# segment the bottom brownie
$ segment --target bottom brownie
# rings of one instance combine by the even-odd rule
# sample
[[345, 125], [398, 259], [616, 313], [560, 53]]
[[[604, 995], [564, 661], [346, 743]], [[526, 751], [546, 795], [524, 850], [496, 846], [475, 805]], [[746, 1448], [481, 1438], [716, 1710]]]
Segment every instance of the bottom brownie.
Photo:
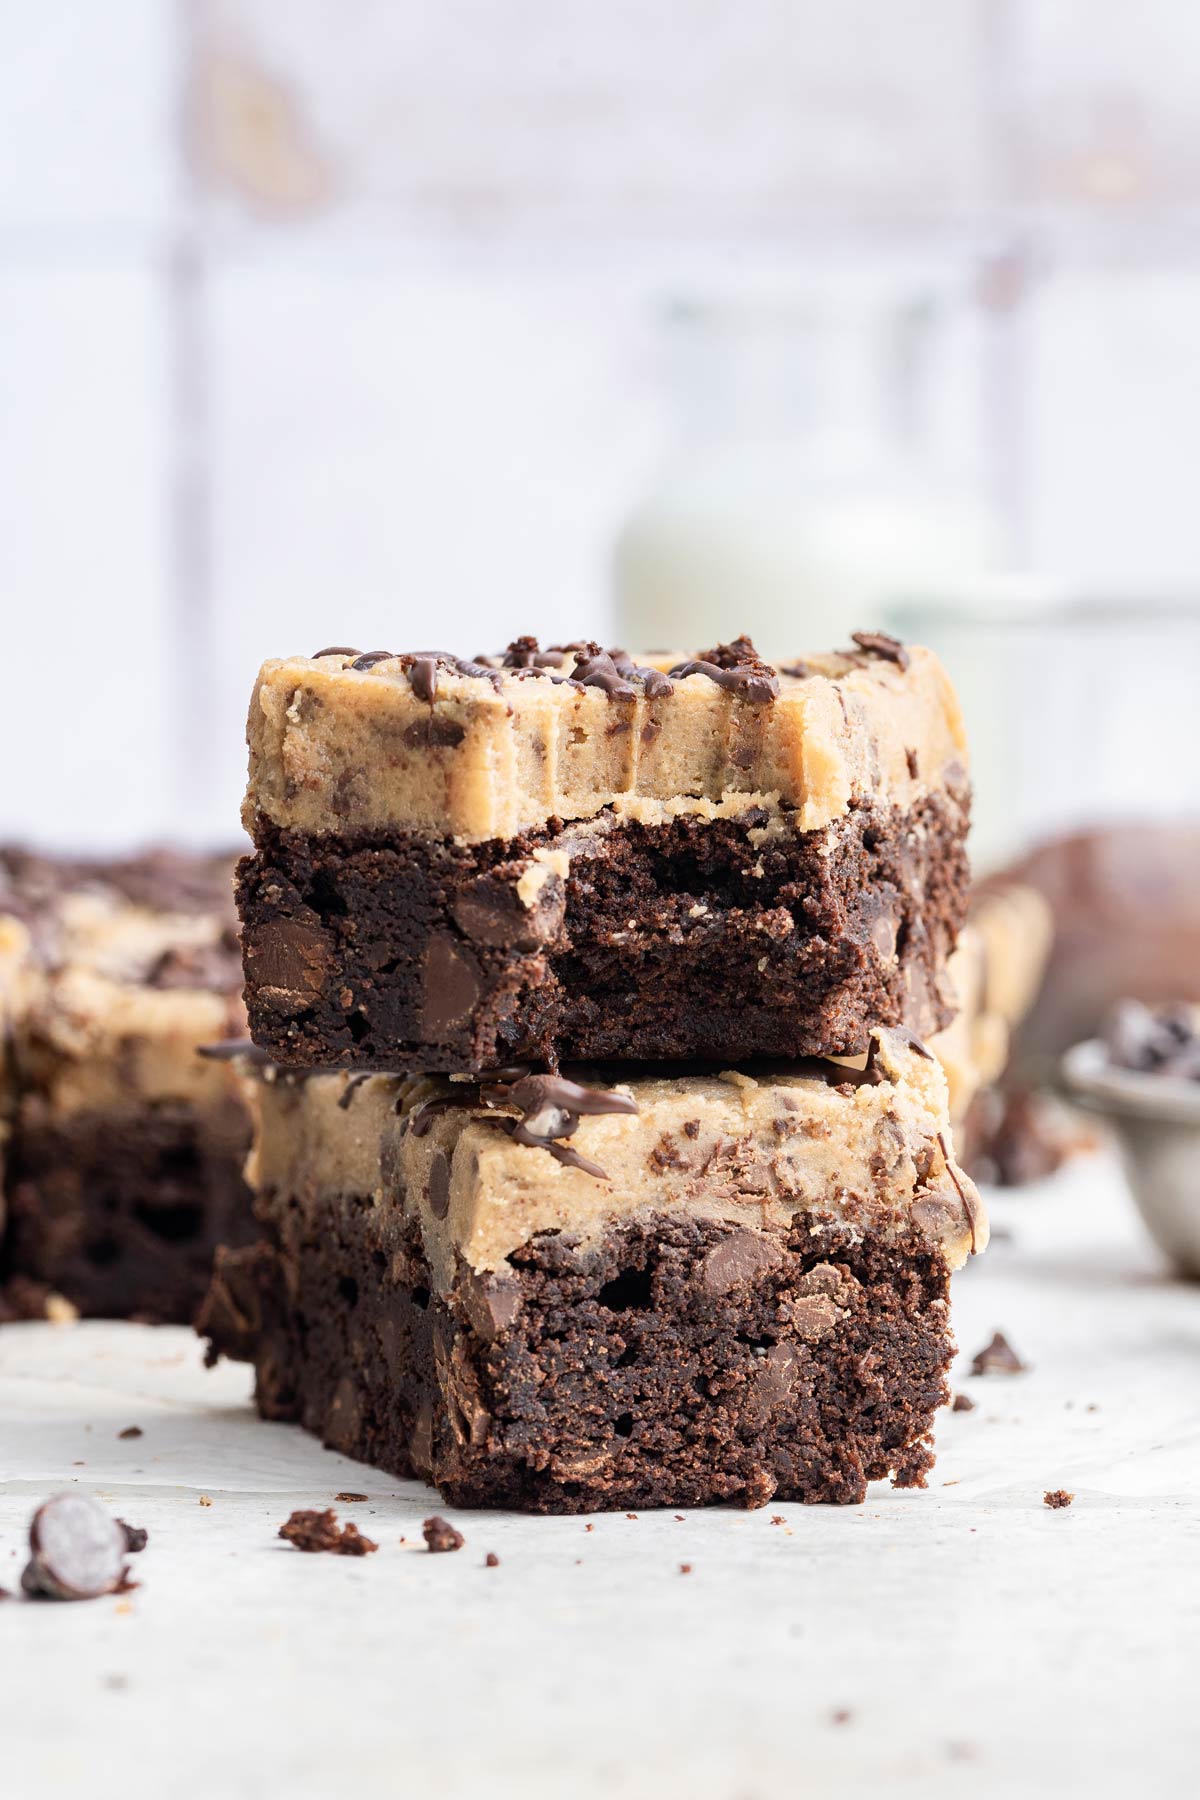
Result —
[[826, 1239], [815, 1253], [806, 1223], [763, 1237], [722, 1222], [652, 1217], [614, 1230], [582, 1257], [561, 1236], [536, 1237], [513, 1259], [498, 1293], [464, 1275], [445, 1302], [430, 1295], [430, 1275], [417, 1244], [390, 1258], [373, 1239], [369, 1198], [327, 1219], [321, 1255], [306, 1259], [290, 1305], [282, 1260], [271, 1246], [222, 1256], [203, 1323], [219, 1351], [255, 1356], [258, 1406], [267, 1418], [299, 1420], [332, 1447], [395, 1473], [431, 1480], [450, 1503], [558, 1513], [725, 1502], [757, 1506], [772, 1500], [861, 1502], [869, 1480], [890, 1476], [900, 1486], [922, 1485], [933, 1460], [929, 1425], [948, 1395], [945, 1378], [953, 1351], [947, 1304], [948, 1272], [941, 1256]]
[[254, 1362], [259, 1409], [269, 1418], [299, 1420], [331, 1446], [397, 1473], [430, 1479], [450, 1502], [552, 1512], [781, 1499], [860, 1501], [871, 1478], [919, 1486], [932, 1460], [930, 1432], [951, 1356], [949, 1273], [987, 1240], [982, 1209], [949, 1144], [944, 1073], [921, 1044], [880, 1032], [865, 1071], [827, 1063], [720, 1076], [646, 1077], [591, 1088], [552, 1075], [483, 1084], [271, 1072], [259, 1085], [255, 1170], [265, 1242], [220, 1256], [200, 1325], [217, 1353]]
[[0, 1265], [13, 1316], [25, 1314], [36, 1283], [62, 1296], [83, 1315], [191, 1323], [206, 1290], [217, 1245], [247, 1245], [257, 1233], [242, 1170], [250, 1136], [247, 1114], [235, 1101], [216, 1111], [202, 1111], [184, 1102], [138, 1103], [53, 1117], [36, 1096], [30, 1096], [18, 1115], [7, 1161], [8, 1225]]

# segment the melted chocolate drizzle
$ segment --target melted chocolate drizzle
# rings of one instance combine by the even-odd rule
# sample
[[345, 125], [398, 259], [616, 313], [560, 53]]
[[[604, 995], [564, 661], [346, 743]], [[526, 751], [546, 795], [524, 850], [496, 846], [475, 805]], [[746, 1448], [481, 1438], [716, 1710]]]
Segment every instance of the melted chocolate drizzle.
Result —
[[[556, 1074], [531, 1074], [525, 1070], [499, 1070], [461, 1086], [462, 1092], [436, 1096], [418, 1105], [407, 1116], [408, 1127], [417, 1138], [427, 1134], [439, 1113], [459, 1107], [474, 1111], [521, 1144], [546, 1150], [562, 1164], [580, 1169], [599, 1179], [609, 1179], [600, 1167], [559, 1141], [574, 1134], [582, 1117], [609, 1114], [637, 1114], [637, 1103], [630, 1097], [603, 1089], [589, 1088]], [[491, 1117], [491, 1109], [502, 1106], [516, 1106], [521, 1116], [516, 1119]]]
[[734, 693], [748, 704], [755, 706], [769, 705], [780, 692], [778, 677], [774, 669], [759, 656], [751, 640], [744, 634], [729, 644], [719, 645], [696, 658], [677, 665], [669, 673], [681, 679], [694, 674], [703, 674], [716, 685]]

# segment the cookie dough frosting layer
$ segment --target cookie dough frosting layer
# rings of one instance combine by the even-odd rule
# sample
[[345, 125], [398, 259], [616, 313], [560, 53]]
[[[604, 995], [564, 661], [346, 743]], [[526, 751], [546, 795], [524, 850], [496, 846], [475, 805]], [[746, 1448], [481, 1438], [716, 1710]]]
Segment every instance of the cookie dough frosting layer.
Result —
[[[460, 1267], [489, 1274], [538, 1233], [559, 1232], [584, 1247], [621, 1222], [660, 1213], [726, 1220], [754, 1228], [781, 1227], [802, 1211], [816, 1240], [826, 1225], [897, 1243], [914, 1231], [954, 1269], [987, 1243], [987, 1221], [975, 1189], [952, 1157], [945, 1076], [937, 1060], [904, 1033], [877, 1032], [865, 1073], [832, 1062], [786, 1070], [636, 1078], [585, 1087], [593, 1102], [621, 1108], [586, 1114], [559, 1103], [560, 1082], [535, 1076], [531, 1085], [328, 1075], [296, 1079], [277, 1072], [255, 1086], [258, 1130], [248, 1178], [262, 1196], [287, 1196], [281, 1227], [301, 1239], [308, 1228], [303, 1205], [349, 1194], [366, 1197], [401, 1229], [415, 1217], [438, 1290], [448, 1292]], [[522, 1142], [510, 1134], [523, 1117]]]
[[587, 820], [607, 809], [649, 825], [685, 813], [728, 817], [762, 805], [792, 814], [791, 829], [813, 831], [841, 817], [857, 798], [905, 808], [944, 785], [964, 785], [965, 739], [959, 707], [947, 677], [933, 653], [865, 632], [857, 650], [778, 665], [763, 664], [746, 638], [691, 658], [664, 654], [639, 664], [590, 644], [542, 653], [533, 639], [518, 639], [501, 658], [470, 662], [445, 656], [339, 650], [265, 663], [256, 684], [249, 713], [250, 778], [244, 816], [252, 835], [266, 823], [279, 829], [342, 836], [395, 830], [474, 842], [510, 837], [550, 820]]

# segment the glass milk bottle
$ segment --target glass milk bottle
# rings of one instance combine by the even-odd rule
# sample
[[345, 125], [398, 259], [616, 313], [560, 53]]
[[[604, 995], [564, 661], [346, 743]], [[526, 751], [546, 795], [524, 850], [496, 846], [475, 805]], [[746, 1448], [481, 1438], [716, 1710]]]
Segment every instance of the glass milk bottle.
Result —
[[616, 639], [629, 650], [699, 649], [748, 631], [762, 653], [794, 654], [844, 643], [852, 630], [875, 628], [897, 594], [948, 592], [995, 562], [994, 533], [978, 501], [933, 476], [923, 432], [925, 369], [934, 315], [930, 308], [841, 294], [820, 299], [769, 296], [673, 306], [667, 317], [664, 344], [674, 441], [657, 484], [620, 533], [615, 559]]

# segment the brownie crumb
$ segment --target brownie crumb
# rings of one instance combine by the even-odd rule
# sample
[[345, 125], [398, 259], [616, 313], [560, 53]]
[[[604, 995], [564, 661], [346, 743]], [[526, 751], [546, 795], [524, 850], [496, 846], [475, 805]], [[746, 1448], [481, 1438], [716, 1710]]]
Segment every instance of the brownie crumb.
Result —
[[1074, 1494], [1062, 1489], [1046, 1491], [1044, 1495], [1044, 1504], [1049, 1508], [1056, 1510], [1070, 1506], [1074, 1498]]
[[1026, 1371], [1027, 1367], [1001, 1332], [996, 1332], [990, 1342], [973, 1358], [971, 1374], [979, 1376], [996, 1373], [1007, 1374], [1017, 1374]]
[[774, 1526], [783, 1526], [786, 1522], [786, 1518], [782, 1515], [776, 1514], [771, 1517], [770, 1523]]
[[348, 1491], [343, 1491], [335, 1495], [335, 1500], [340, 1503], [359, 1503], [366, 1502], [369, 1498], [368, 1494]]
[[436, 1515], [423, 1521], [422, 1531], [430, 1553], [440, 1553], [456, 1551], [463, 1547], [465, 1540], [462, 1534], [440, 1515]]
[[499, 1566], [500, 1562], [498, 1555], [490, 1551], [486, 1554], [485, 1561], [485, 1566], [489, 1568], [494, 1568]]
[[361, 1534], [351, 1521], [339, 1528], [333, 1508], [295, 1510], [279, 1529], [279, 1537], [293, 1544], [298, 1550], [308, 1553], [326, 1552], [343, 1555], [362, 1556], [377, 1550], [378, 1545]]
[[693, 1565], [690, 1563], [681, 1563], [679, 1567], [679, 1573], [686, 1575], [692, 1572]]
[[198, 1498], [198, 1503], [203, 1507], [211, 1507], [213, 1504], [211, 1497], [205, 1494], [201, 1494]]
[[960, 1392], [954, 1395], [951, 1410], [955, 1412], [968, 1412], [976, 1409], [976, 1402], [965, 1393]]
[[123, 1440], [140, 1438], [143, 1434], [142, 1428], [135, 1424], [127, 1427], [123, 1429], [117, 1434], [119, 1439]]
[[148, 1531], [144, 1528], [130, 1526], [122, 1519], [117, 1519], [117, 1523], [125, 1537], [125, 1546], [127, 1551], [132, 1554], [139, 1553], [144, 1550], [148, 1542]]

